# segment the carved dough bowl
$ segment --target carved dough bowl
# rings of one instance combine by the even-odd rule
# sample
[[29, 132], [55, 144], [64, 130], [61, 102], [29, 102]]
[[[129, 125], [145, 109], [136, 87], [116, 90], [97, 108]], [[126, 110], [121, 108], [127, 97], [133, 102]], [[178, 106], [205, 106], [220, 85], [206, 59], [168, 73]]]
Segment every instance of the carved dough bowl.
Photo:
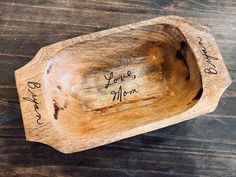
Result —
[[45, 143], [64, 153], [71, 153], [95, 147], [181, 122], [212, 111], [215, 109], [223, 92], [230, 84], [231, 80], [216, 44], [208, 28], [191, 22], [179, 17], [170, 16], [157, 18], [111, 29], [82, 36], [54, 44], [41, 49], [30, 63], [15, 72], [17, 88], [21, 106], [27, 140]]

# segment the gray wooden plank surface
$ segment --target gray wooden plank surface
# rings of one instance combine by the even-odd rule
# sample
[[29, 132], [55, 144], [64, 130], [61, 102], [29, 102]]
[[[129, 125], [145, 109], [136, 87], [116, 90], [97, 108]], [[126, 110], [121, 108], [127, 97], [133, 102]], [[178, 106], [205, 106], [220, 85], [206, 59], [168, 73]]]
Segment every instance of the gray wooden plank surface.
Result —
[[[103, 177], [127, 177], [192, 176], [210, 176], [217, 177], [236, 176], [236, 111], [235, 107], [236, 101], [236, 1], [232, 0], [221, 1], [217, 0], [110, 0], [17, 0], [0, 0], [0, 176], [6, 177], [11, 176], [19, 177], [38, 176], [71, 176], [86, 177], [90, 176]], [[210, 114], [176, 125], [91, 150], [69, 155], [64, 155], [45, 145], [25, 141], [23, 125], [14, 80], [14, 70], [28, 63], [41, 47], [73, 37], [109, 28], [163, 15], [178, 15], [206, 25], [211, 28], [233, 80], [233, 83], [223, 96], [216, 111]]]

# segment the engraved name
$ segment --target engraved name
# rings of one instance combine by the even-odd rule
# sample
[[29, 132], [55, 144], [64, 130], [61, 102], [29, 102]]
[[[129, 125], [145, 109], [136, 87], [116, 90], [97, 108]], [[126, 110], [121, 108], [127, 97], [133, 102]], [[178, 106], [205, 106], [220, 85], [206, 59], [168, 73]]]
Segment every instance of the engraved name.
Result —
[[217, 74], [218, 72], [216, 67], [214, 63], [214, 61], [219, 60], [219, 59], [208, 54], [208, 52], [206, 48], [203, 43], [203, 39], [201, 37], [197, 37], [199, 40], [198, 44], [199, 44], [201, 48], [202, 54], [204, 56], [205, 60], [208, 64], [209, 66], [204, 69], [204, 72], [208, 74]]
[[28, 82], [27, 84], [28, 88], [28, 92], [30, 95], [30, 97], [23, 97], [23, 99], [32, 103], [33, 104], [33, 108], [34, 108], [35, 115], [37, 119], [36, 121], [38, 125], [42, 125], [41, 121], [40, 123], [41, 117], [41, 115], [39, 111], [40, 111], [39, 103], [37, 97], [37, 96], [34, 92], [34, 90], [41, 88], [41, 84], [37, 82]]

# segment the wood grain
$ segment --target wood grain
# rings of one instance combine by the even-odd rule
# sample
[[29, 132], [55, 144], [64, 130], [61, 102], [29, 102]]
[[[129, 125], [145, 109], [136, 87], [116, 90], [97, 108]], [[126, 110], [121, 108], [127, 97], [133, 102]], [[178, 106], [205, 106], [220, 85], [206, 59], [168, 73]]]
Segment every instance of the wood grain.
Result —
[[[158, 0], [134, 1], [77, 1], [73, 0], [63, 1], [23, 0], [19, 1], [7, 0], [1, 0], [0, 5], [0, 133], [0, 168], [0, 176], [79, 176], [83, 177], [90, 176], [136, 176], [140, 177], [165, 176], [235, 176], [236, 161], [235, 152], [236, 148], [235, 119], [236, 114], [235, 105], [236, 86], [235, 81], [236, 70], [235, 53], [236, 45], [235, 41], [236, 33], [236, 25], [235, 21], [236, 5], [235, 1], [231, 0], [222, 1], [208, 0], [177, 1], [173, 0], [162, 1]], [[234, 82], [221, 100], [216, 112], [184, 123], [102, 147], [94, 150], [68, 155], [63, 155], [44, 145], [26, 142], [16, 92], [13, 71], [27, 63], [41, 47], [73, 37], [113, 27], [156, 17], [163, 15], [178, 15], [193, 19], [210, 27], [215, 37]]]
[[27, 140], [47, 144], [64, 153], [71, 153], [89, 149], [143, 133], [158, 129], [188, 120], [194, 117], [214, 111], [222, 94], [231, 83], [229, 75], [217, 46], [208, 28], [201, 25], [176, 16], [167, 16], [144, 21], [78, 37], [61, 42], [42, 48], [27, 65], [15, 71], [16, 82]]

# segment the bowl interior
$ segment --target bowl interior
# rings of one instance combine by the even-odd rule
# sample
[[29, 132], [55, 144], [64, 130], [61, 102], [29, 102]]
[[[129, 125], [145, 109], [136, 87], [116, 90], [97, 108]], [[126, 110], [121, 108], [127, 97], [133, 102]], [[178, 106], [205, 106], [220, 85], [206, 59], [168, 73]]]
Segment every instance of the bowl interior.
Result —
[[50, 117], [57, 128], [65, 133], [79, 135], [103, 135], [123, 131], [176, 115], [186, 111], [196, 104], [200, 98], [202, 93], [202, 87], [201, 78], [195, 56], [182, 33], [175, 27], [165, 24], [160, 24], [121, 32], [78, 43], [62, 50], [56, 54], [49, 62], [44, 75], [44, 96]]

